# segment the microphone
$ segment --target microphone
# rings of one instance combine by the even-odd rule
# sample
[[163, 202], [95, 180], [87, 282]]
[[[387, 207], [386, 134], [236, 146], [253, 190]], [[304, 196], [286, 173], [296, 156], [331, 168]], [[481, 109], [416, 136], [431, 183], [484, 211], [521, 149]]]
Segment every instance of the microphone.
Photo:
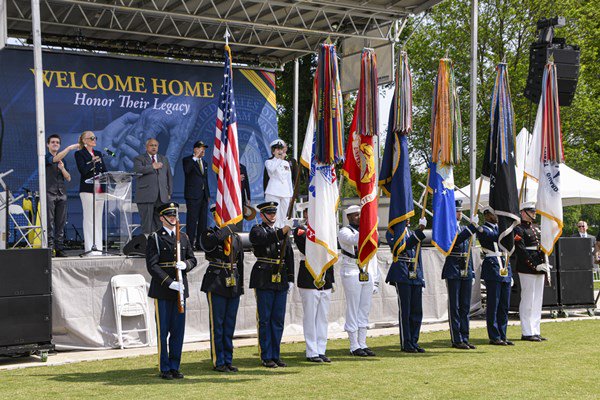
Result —
[[104, 150], [108, 155], [112, 157], [116, 157], [116, 153], [112, 151], [108, 148], [104, 148]]

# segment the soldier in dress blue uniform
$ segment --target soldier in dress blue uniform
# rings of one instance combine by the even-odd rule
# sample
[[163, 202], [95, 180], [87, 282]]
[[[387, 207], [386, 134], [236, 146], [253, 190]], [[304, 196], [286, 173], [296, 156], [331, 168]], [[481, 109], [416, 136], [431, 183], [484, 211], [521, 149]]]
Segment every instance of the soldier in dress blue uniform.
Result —
[[482, 266], [481, 277], [485, 283], [487, 294], [486, 319], [489, 343], [495, 345], [513, 345], [513, 342], [507, 339], [506, 333], [507, 329], [510, 294], [512, 275], [510, 264], [500, 251], [498, 246], [499, 234], [496, 216], [490, 208], [486, 207], [483, 211], [485, 220], [484, 224], [478, 228], [477, 236], [485, 256]]
[[[189, 296], [187, 273], [196, 267], [197, 261], [194, 256], [192, 247], [186, 234], [182, 232], [180, 235], [181, 261], [177, 262], [176, 251], [176, 227], [178, 203], [167, 203], [157, 208], [163, 227], [150, 235], [147, 242], [146, 257], [147, 270], [152, 277], [148, 296], [155, 299], [156, 318], [160, 374], [162, 378], [167, 380], [183, 378], [183, 374], [179, 371], [180, 367], [185, 325], [185, 313], [179, 313], [178, 306], [178, 293], [183, 290], [185, 299]], [[181, 270], [184, 283], [177, 281], [177, 269]]]
[[258, 258], [252, 269], [250, 280], [250, 287], [255, 289], [257, 305], [257, 319], [260, 357], [264, 366], [269, 368], [284, 367], [288, 366], [280, 359], [280, 347], [284, 326], [287, 296], [294, 284], [294, 265], [293, 252], [290, 241], [287, 241], [286, 248], [282, 249], [285, 236], [291, 232], [293, 221], [286, 219], [282, 228], [274, 228], [278, 203], [273, 201], [268, 201], [258, 205], [262, 222], [251, 229], [249, 237], [253, 247], [253, 253]]
[[516, 268], [519, 275], [521, 290], [521, 299], [519, 307], [519, 314], [522, 333], [521, 340], [539, 342], [546, 340], [540, 333], [540, 325], [543, 301], [544, 279], [547, 274], [549, 280], [551, 266], [546, 261], [546, 257], [540, 246], [541, 230], [534, 223], [536, 216], [535, 202], [527, 202], [522, 204], [520, 208], [521, 218], [521, 223], [515, 227], [515, 238]]
[[[423, 314], [422, 303], [422, 291], [425, 286], [423, 272], [421, 252], [417, 253], [417, 246], [425, 237], [423, 231], [427, 223], [426, 218], [421, 218], [417, 229], [413, 231], [406, 227], [405, 239], [406, 243], [403, 251], [398, 254], [397, 258], [392, 264], [386, 278], [386, 282], [396, 287], [398, 297], [399, 309], [400, 340], [402, 351], [409, 353], [424, 353], [425, 351], [418, 343]], [[387, 237], [390, 248], [394, 249], [394, 239], [389, 231]], [[419, 257], [417, 261], [415, 266], [415, 257]]]
[[297, 286], [302, 300], [303, 312], [303, 329], [306, 345], [306, 357], [308, 361], [318, 363], [330, 363], [331, 361], [326, 355], [328, 324], [328, 316], [333, 288], [334, 278], [334, 270], [332, 265], [325, 273], [323, 282], [316, 282], [306, 266], [305, 253], [306, 243], [308, 210], [306, 203], [303, 212], [304, 222], [294, 229], [294, 240], [301, 255], [297, 277]]
[[[201, 291], [207, 293], [210, 314], [211, 356], [214, 370], [220, 372], [237, 372], [238, 368], [232, 365], [233, 353], [233, 338], [240, 298], [244, 291], [243, 286], [243, 259], [244, 255], [242, 242], [239, 236], [234, 231], [233, 225], [228, 225], [222, 228], [212, 227], [202, 233], [200, 240], [201, 246], [205, 250], [206, 258], [209, 263], [202, 282]], [[225, 241], [231, 239], [230, 251], [225, 255]], [[216, 206], [212, 205], [210, 209], [214, 216]]]
[[[443, 267], [442, 278], [446, 280], [448, 293], [448, 309], [452, 347], [459, 349], [475, 349], [476, 347], [469, 343], [469, 316], [471, 299], [472, 285], [474, 277], [473, 262], [470, 254], [469, 240], [477, 231], [478, 216], [476, 214], [473, 219], [474, 223], [467, 226], [458, 225], [458, 230], [454, 245], [446, 259]], [[456, 200], [456, 218], [459, 223], [462, 217], [462, 200]], [[467, 267], [467, 258], [469, 262]]]

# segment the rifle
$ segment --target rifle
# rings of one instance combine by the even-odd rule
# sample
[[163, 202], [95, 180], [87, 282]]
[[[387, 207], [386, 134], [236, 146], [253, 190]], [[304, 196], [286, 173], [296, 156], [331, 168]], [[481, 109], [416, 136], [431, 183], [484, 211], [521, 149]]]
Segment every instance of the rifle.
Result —
[[[182, 273], [179, 268], [175, 268], [176, 270], [176, 277], [177, 281], [181, 283], [180, 289], [178, 292], [178, 310], [181, 315], [185, 312], [185, 302], [184, 283]], [[181, 240], [180, 225], [180, 221], [177, 215], [176, 226], [176, 245], [175, 254], [176, 262], [181, 261], [181, 245], [180, 238]]]

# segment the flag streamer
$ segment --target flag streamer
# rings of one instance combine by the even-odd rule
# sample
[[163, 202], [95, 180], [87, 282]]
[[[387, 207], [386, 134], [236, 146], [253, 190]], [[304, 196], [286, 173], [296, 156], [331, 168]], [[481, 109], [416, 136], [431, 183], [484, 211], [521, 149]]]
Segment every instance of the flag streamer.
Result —
[[391, 118], [392, 120], [392, 127], [387, 131], [392, 133], [406, 135], [412, 131], [412, 76], [408, 61], [407, 52], [401, 51], [398, 56], [395, 78], [394, 98], [396, 99], [395, 106], [391, 109], [393, 114]]
[[360, 199], [361, 211], [359, 227], [358, 258], [358, 265], [362, 267], [367, 265], [376, 253], [378, 246], [378, 234], [377, 230], [378, 220], [377, 209], [378, 205], [375, 164], [375, 153], [373, 135], [377, 135], [378, 117], [377, 100], [378, 96], [376, 58], [374, 49], [364, 49], [361, 58], [361, 80], [348, 141], [344, 166], [342, 172], [348, 179], [349, 183], [356, 188]]
[[542, 114], [542, 144], [541, 161], [549, 161], [557, 163], [564, 163], [564, 151], [562, 141], [562, 135], [560, 117], [560, 112], [556, 66], [552, 61], [546, 65], [543, 77], [543, 83], [541, 99], [543, 99]]
[[313, 99], [313, 105], [316, 122], [315, 143], [315, 158], [318, 163], [330, 164], [342, 162], [344, 157], [343, 138], [343, 104], [337, 57], [335, 45], [331, 44], [322, 44], [319, 54], [319, 60], [314, 82]]
[[498, 218], [499, 240], [499, 249], [511, 255], [514, 251], [514, 235], [513, 230], [520, 221], [519, 210], [519, 203], [515, 168], [516, 164], [515, 157], [515, 151], [516, 133], [513, 108], [510, 91], [507, 64], [501, 63], [496, 68], [497, 72], [491, 102], [490, 119], [491, 125], [482, 168], [482, 176], [487, 177], [490, 182], [489, 204]]

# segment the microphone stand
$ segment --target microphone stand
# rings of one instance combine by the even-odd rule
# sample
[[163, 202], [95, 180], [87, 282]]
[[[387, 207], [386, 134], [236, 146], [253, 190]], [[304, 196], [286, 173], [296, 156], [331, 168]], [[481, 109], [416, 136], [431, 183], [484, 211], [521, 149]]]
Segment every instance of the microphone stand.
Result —
[[[92, 223], [93, 227], [92, 236], [92, 245], [91, 249], [80, 254], [79, 253], [79, 257], [83, 257], [88, 254], [95, 252], [99, 252], [102, 254], [118, 255], [115, 253], [113, 253], [103, 249], [104, 248], [98, 249], [96, 246], [96, 241], [95, 243], [96, 235], [96, 199], [96, 186], [95, 184], [97, 179], [96, 172], [96, 167], [97, 161], [94, 161], [95, 154], [91, 159], [93, 160], [87, 163], [92, 163], [92, 171], [93, 175], [92, 179], [93, 183], [92, 199], [93, 197], [92, 218], [93, 218]], [[102, 160], [98, 161], [102, 163]], [[84, 238], [84, 244], [85, 242], [85, 236]]]

